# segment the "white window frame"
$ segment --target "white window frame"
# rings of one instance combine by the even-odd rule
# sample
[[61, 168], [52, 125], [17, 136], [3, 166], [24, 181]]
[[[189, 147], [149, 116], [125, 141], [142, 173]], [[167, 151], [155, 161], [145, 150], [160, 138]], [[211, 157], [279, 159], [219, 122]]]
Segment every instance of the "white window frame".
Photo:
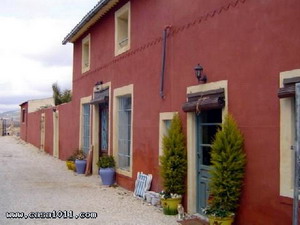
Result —
[[[163, 138], [167, 133], [167, 128], [165, 124], [165, 121], [170, 120], [170, 122], [173, 118], [178, 112], [161, 112], [159, 116], [159, 155], [160, 157], [163, 153]], [[160, 164], [160, 158], [159, 161], [159, 166]]]
[[[130, 2], [128, 2], [118, 10], [115, 13], [115, 56], [116, 56], [125, 52], [130, 49], [131, 35], [131, 23]], [[127, 29], [128, 35], [127, 39], [127, 44], [123, 46], [120, 46], [119, 39], [119, 38], [121, 34], [120, 25], [121, 20], [122, 22], [122, 15], [123, 17], [125, 13], [128, 13], [128, 19], [127, 17], [128, 25]]]
[[[91, 41], [90, 34], [89, 34], [83, 39], [82, 40], [82, 73], [84, 73], [90, 70], [91, 54]], [[87, 46], [88, 48], [85, 47]], [[87, 53], [85, 52], [88, 51]]]
[[[280, 101], [280, 196], [293, 198], [294, 160], [294, 153], [291, 149], [291, 146], [295, 144], [295, 112], [294, 97], [287, 98], [281, 98]], [[283, 88], [283, 80], [289, 78], [300, 77], [300, 68], [295, 70], [281, 72], [280, 75], [279, 86]]]
[[[130, 177], [132, 177], [132, 173], [133, 157], [133, 137], [134, 135], [133, 130], [134, 100], [133, 88], [134, 88], [133, 84], [126, 86], [115, 89], [114, 88], [113, 99], [113, 120], [114, 124], [113, 129], [113, 145], [114, 155], [116, 162], [117, 173]], [[119, 159], [118, 158], [118, 148], [119, 150], [118, 141], [119, 138], [118, 133], [118, 122], [119, 118], [118, 114], [119, 106], [119, 100], [118, 98], [126, 95], [130, 95], [131, 97], [131, 131], [130, 152], [130, 163], [129, 170], [126, 170], [119, 168], [118, 163]]]
[[[83, 137], [83, 106], [84, 104], [88, 104], [91, 101], [92, 97], [93, 96], [86, 96], [88, 97], [84, 97], [80, 99], [80, 116], [79, 121], [80, 119], [79, 134], [79, 149], [82, 149], [83, 147], [83, 141], [82, 143]], [[90, 117], [90, 124], [92, 120], [91, 119]], [[90, 126], [91, 128], [91, 123]], [[91, 144], [91, 139], [90, 142]]]

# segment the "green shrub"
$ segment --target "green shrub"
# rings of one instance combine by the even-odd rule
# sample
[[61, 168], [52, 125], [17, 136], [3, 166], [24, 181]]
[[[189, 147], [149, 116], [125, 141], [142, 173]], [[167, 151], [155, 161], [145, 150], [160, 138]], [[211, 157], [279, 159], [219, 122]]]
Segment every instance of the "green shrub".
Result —
[[82, 160], [86, 159], [86, 155], [82, 150], [78, 150], [75, 156], [76, 159], [78, 160]]
[[185, 190], [185, 179], [187, 167], [186, 150], [185, 139], [184, 135], [182, 131], [182, 127], [180, 118], [177, 113], [173, 118], [171, 122], [170, 128], [167, 133], [167, 135], [163, 137], [163, 154], [160, 158], [161, 166], [161, 177], [163, 178], [163, 182], [164, 190], [167, 197], [171, 194], [177, 194], [182, 195]]
[[98, 167], [101, 168], [114, 168], [115, 166], [115, 161], [113, 156], [110, 156], [106, 155], [101, 157], [100, 157], [98, 162], [97, 163]]
[[243, 183], [244, 173], [245, 172], [246, 156], [243, 150], [243, 145], [244, 139], [235, 121], [231, 115], [227, 115], [222, 125], [222, 129], [219, 129], [212, 144], [211, 158], [212, 168], [210, 171], [211, 176], [211, 180], [209, 184], [209, 189], [211, 198], [207, 210], [206, 208], [206, 213], [218, 216], [219, 213], [224, 216], [228, 216], [236, 212], [239, 205], [239, 200]]

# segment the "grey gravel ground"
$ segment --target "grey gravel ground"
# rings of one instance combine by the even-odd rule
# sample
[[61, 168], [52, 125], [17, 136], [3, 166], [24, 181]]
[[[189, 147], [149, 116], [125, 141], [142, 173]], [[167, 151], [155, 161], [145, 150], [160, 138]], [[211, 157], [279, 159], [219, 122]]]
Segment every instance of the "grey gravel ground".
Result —
[[[97, 224], [106, 225], [110, 224], [121, 225], [172, 225], [176, 224], [176, 216], [164, 216], [160, 209], [148, 205], [141, 200], [134, 198], [131, 192], [119, 187], [112, 188], [101, 186], [99, 176], [92, 176], [86, 177], [67, 170], [64, 161], [58, 160], [30, 145], [25, 143], [14, 137], [0, 137], [0, 224]], [[25, 214], [32, 212], [51, 212], [54, 210], [73, 210], [74, 216], [82, 212], [97, 212], [97, 219], [6, 219], [6, 212], [25, 212]]]

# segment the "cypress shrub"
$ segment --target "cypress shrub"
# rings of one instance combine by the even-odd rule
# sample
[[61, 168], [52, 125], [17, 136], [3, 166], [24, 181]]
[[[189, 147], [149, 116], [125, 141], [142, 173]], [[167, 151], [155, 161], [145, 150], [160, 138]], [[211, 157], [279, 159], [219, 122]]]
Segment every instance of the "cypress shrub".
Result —
[[163, 179], [163, 183], [165, 195], [165, 199], [172, 194], [182, 195], [185, 190], [185, 178], [187, 169], [187, 165], [185, 137], [183, 133], [182, 128], [181, 120], [178, 114], [175, 114], [171, 122], [170, 128], [167, 133], [163, 138], [163, 154], [160, 158], [161, 166], [161, 176]]
[[211, 176], [211, 180], [209, 184], [210, 198], [209, 205], [206, 213], [219, 217], [224, 217], [229, 216], [235, 213], [239, 205], [239, 200], [243, 183], [244, 173], [245, 172], [246, 156], [243, 150], [244, 139], [235, 121], [231, 115], [227, 115], [222, 125], [222, 129], [219, 129], [212, 144], [211, 158], [212, 168], [210, 172]]

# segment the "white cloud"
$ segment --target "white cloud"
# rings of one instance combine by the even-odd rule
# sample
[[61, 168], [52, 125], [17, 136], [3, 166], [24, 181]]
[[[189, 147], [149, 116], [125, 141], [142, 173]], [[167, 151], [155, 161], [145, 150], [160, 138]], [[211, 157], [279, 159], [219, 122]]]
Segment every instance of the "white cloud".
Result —
[[18, 104], [27, 100], [52, 96], [51, 84], [56, 82], [64, 88], [71, 88], [72, 68], [72, 45], [68, 44], [63, 46], [61, 43], [64, 38], [81, 19], [97, 2], [96, 0], [91, 1], [83, 0], [3, 0], [0, 10], [0, 22], [2, 31], [0, 37], [0, 63], [1, 67], [0, 80], [0, 112], [14, 108], [18, 109]]
[[0, 104], [0, 108], [2, 109], [1, 113], [4, 112], [16, 110], [19, 108], [16, 108], [15, 104]]

